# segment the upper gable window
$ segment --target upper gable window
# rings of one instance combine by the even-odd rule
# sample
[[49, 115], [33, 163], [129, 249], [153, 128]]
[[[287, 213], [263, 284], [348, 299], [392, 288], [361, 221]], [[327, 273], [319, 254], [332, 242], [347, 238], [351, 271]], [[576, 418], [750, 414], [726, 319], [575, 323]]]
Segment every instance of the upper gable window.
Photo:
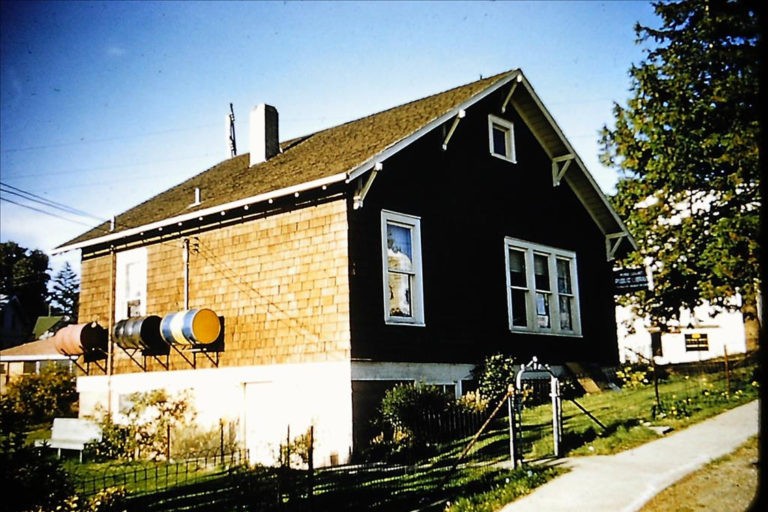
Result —
[[516, 331], [577, 336], [581, 334], [578, 297], [576, 255], [572, 252], [531, 243], [508, 237], [505, 241], [507, 276], [507, 292], [510, 330]]
[[116, 256], [115, 297], [115, 322], [127, 318], [146, 315], [147, 265], [147, 248], [139, 248], [119, 253]]
[[381, 211], [381, 228], [385, 322], [389, 324], [424, 325], [423, 287], [422, 278], [420, 224], [420, 218], [388, 211]]
[[492, 155], [516, 164], [516, 159], [513, 124], [509, 121], [489, 114], [488, 120], [490, 152]]

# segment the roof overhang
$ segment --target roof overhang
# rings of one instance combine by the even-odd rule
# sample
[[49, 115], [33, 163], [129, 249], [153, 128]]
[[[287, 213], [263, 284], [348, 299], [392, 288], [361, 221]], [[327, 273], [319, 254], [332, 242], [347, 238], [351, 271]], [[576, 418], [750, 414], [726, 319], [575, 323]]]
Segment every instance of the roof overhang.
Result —
[[606, 256], [611, 261], [624, 249], [637, 249], [636, 242], [623, 222], [609, 203], [606, 197], [550, 113], [545, 107], [529, 82], [520, 70], [516, 70], [481, 92], [425, 125], [347, 172], [347, 183], [376, 168], [380, 168], [384, 160], [400, 151], [433, 129], [451, 120], [460, 118], [467, 109], [489, 95], [510, 84], [510, 88], [501, 107], [502, 113], [511, 104], [532, 132], [553, 163], [553, 185], [558, 186], [563, 180], [570, 186], [593, 220], [606, 238]]
[[262, 194], [222, 204], [212, 207], [169, 218], [156, 222], [112, 233], [85, 241], [55, 248], [51, 254], [56, 255], [71, 251], [114, 242], [122, 239], [171, 226], [177, 226], [182, 223], [208, 216], [219, 214], [233, 209], [270, 201], [324, 187], [345, 181], [348, 176], [344, 173], [288, 187]]

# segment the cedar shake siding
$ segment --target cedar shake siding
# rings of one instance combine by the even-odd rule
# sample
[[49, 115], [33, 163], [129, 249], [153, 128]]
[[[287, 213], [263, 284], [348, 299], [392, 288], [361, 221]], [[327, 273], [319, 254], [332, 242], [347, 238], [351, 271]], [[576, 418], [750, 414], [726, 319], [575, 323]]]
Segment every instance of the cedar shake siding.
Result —
[[[349, 360], [349, 309], [346, 206], [344, 200], [337, 200], [197, 234], [189, 260], [189, 286], [190, 308], [210, 308], [224, 319], [224, 350], [219, 353], [219, 367], [267, 364]], [[147, 266], [147, 314], [163, 316], [183, 309], [183, 255], [181, 238], [148, 245]], [[92, 258], [84, 257], [82, 290], [81, 317], [107, 325], [109, 317], [109, 283], [110, 255]], [[124, 351], [115, 347], [115, 373], [135, 372], [140, 370]], [[170, 351], [170, 370], [189, 369], [189, 364], [180, 354]], [[147, 370], [165, 370], [162, 358], [147, 358]], [[214, 366], [209, 358], [197, 356], [197, 368]]]

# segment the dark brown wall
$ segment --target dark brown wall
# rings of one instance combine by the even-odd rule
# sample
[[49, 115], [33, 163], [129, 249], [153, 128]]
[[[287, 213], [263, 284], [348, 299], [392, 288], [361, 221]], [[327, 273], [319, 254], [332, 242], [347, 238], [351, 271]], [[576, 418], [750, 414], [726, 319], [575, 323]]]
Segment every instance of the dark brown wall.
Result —
[[[385, 162], [360, 210], [349, 209], [351, 348], [353, 358], [378, 361], [455, 362], [477, 362], [485, 355], [499, 351], [515, 355], [524, 363], [535, 354], [541, 362], [586, 361], [610, 363], [618, 359], [610, 263], [606, 261], [604, 237], [566, 183], [553, 188], [550, 161], [536, 140], [513, 111], [501, 116], [514, 121], [517, 161], [515, 165], [489, 155], [487, 113], [500, 115], [498, 107], [503, 99], [497, 92], [468, 109], [445, 152], [440, 148], [450, 123], [437, 128]], [[582, 330], [582, 338], [512, 333], [508, 329], [504, 241], [505, 235], [577, 252]], [[424, 279], [425, 327], [385, 325], [383, 312], [380, 228], [381, 209], [420, 216]]]

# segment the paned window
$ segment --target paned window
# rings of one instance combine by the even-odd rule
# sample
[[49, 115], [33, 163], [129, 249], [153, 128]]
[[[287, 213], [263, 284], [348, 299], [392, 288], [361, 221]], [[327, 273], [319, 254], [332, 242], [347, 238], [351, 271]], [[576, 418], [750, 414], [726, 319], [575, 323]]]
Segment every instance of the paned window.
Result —
[[145, 247], [118, 253], [116, 257], [115, 296], [115, 322], [127, 318], [146, 315], [147, 263], [147, 253]]
[[514, 140], [514, 131], [512, 123], [504, 119], [489, 114], [488, 120], [490, 153], [494, 156], [498, 157], [516, 164], [516, 156]]
[[421, 259], [420, 218], [387, 211], [381, 211], [384, 303], [385, 322], [395, 324], [424, 325], [424, 316]]
[[581, 335], [576, 275], [576, 258], [575, 253], [511, 238], [505, 239], [509, 325], [511, 330], [538, 333], [573, 335]]

